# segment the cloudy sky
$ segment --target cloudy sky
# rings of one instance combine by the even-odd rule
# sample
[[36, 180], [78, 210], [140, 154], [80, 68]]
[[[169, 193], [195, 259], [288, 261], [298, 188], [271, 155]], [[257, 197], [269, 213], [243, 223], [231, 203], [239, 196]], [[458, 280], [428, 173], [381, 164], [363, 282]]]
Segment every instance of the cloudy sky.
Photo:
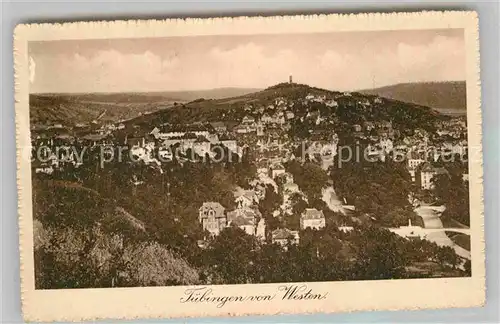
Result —
[[88, 40], [33, 42], [29, 44], [31, 93], [54, 92], [107, 92], [196, 90], [229, 87], [262, 88], [289, 80], [288, 75], [293, 75], [294, 81], [332, 90], [352, 90], [369, 88], [405, 82], [465, 80], [465, 58], [463, 30], [441, 30], [411, 31], [352, 32], [313, 34], [179, 37], [148, 39]]

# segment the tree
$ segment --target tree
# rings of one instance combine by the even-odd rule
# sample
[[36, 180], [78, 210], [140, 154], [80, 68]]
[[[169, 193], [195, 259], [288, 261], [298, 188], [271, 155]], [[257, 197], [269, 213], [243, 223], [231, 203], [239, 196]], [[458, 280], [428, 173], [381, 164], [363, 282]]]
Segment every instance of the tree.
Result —
[[183, 259], [176, 257], [167, 249], [163, 246], [155, 242], [142, 242], [142, 243], [130, 245], [126, 247], [123, 253], [123, 262], [127, 266], [120, 274], [129, 286], [154, 286], [187, 285], [193, 285], [199, 283], [199, 277], [197, 271], [191, 268]]
[[438, 262], [442, 269], [446, 269], [446, 267], [451, 266], [452, 269], [455, 269], [461, 259], [458, 256], [452, 248], [448, 246], [443, 246], [445, 247], [439, 247], [436, 252], [436, 256], [435, 257], [437, 262]]
[[286, 170], [292, 174], [295, 182], [308, 198], [310, 200], [314, 200], [321, 199], [322, 195], [322, 189], [327, 186], [328, 177], [327, 173], [319, 166], [311, 162], [307, 162], [302, 165], [296, 161], [293, 160], [286, 163], [285, 166]]
[[304, 212], [308, 205], [300, 193], [293, 193], [290, 198], [290, 203], [292, 207], [292, 215], [287, 216], [285, 220], [285, 227], [289, 229], [296, 230], [300, 229], [300, 218], [303, 212]]
[[465, 225], [470, 226], [469, 197], [469, 190], [467, 184], [463, 182], [461, 173], [457, 172], [454, 172], [450, 174], [444, 174], [438, 175], [433, 178], [434, 187], [433, 192], [440, 202], [446, 206], [446, 210], [442, 213], [442, 218], [446, 220], [453, 219]]
[[275, 210], [279, 209], [280, 205], [282, 204], [283, 198], [280, 194], [276, 192], [274, 188], [271, 184], [267, 184], [266, 186], [264, 198], [259, 202], [259, 210], [262, 214], [266, 221], [267, 226], [271, 230], [275, 229], [278, 223], [273, 214]]
[[389, 231], [384, 229], [379, 229], [371, 227], [363, 227], [361, 231], [357, 229], [351, 232], [349, 240], [353, 245], [355, 253], [355, 261], [352, 267], [352, 273], [353, 279], [363, 280], [370, 279], [386, 279], [403, 278], [405, 274], [405, 267], [408, 263], [407, 257], [401, 249], [401, 239]]
[[258, 245], [256, 238], [247, 234], [239, 228], [235, 227], [228, 227], [223, 230], [210, 244], [206, 252], [208, 256], [206, 259], [208, 263], [207, 265], [209, 273], [215, 278], [219, 277], [223, 284], [238, 284], [251, 283], [255, 259], [255, 251]]

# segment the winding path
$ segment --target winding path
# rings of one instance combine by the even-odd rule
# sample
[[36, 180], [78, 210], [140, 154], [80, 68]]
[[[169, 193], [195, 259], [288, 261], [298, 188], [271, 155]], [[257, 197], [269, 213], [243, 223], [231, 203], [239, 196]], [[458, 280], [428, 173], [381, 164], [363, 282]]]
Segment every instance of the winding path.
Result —
[[[445, 206], [420, 206], [414, 209], [415, 213], [423, 219], [424, 224], [424, 228], [418, 227], [420, 232], [425, 235], [425, 239], [434, 242], [440, 246], [447, 246], [452, 247], [459, 256], [465, 259], [471, 260], [471, 253], [465, 249], [456, 244], [447, 236], [446, 231], [455, 232], [470, 235], [470, 229], [466, 228], [444, 228], [440, 216], [445, 209]], [[335, 192], [333, 185], [324, 188], [322, 192], [322, 200], [326, 203], [330, 210], [337, 212], [346, 213], [346, 210], [342, 202], [338, 197]], [[391, 229], [397, 232], [405, 229], [397, 228], [399, 229]]]
[[346, 213], [346, 211], [341, 200], [340, 200], [337, 195], [332, 185], [328, 187], [322, 189], [322, 199], [327, 205], [330, 210], [344, 214]]
[[[466, 259], [471, 260], [471, 253], [465, 249], [457, 245], [447, 236], [445, 232], [447, 229], [444, 228], [440, 216], [444, 210], [444, 206], [434, 207], [436, 206], [421, 206], [414, 209], [414, 210], [423, 220], [425, 229], [436, 229], [436, 231], [431, 231], [427, 234], [426, 239], [435, 243], [441, 246], [448, 246], [452, 247], [459, 256]], [[465, 233], [464, 229], [460, 229], [460, 233], [461, 232]], [[455, 229], [451, 229], [449, 230], [455, 231]], [[470, 234], [470, 229], [468, 233], [465, 234]]]

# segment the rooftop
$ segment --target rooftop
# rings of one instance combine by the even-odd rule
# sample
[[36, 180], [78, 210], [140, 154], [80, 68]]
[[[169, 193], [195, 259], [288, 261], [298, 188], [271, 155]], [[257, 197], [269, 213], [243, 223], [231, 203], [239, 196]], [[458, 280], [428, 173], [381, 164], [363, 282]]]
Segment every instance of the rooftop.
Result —
[[223, 213], [225, 209], [220, 203], [216, 202], [204, 202], [202, 206], [201, 205], [200, 210], [207, 209], [212, 209], [219, 212]]
[[285, 239], [289, 239], [289, 238], [293, 239], [296, 237], [297, 233], [296, 231], [292, 231], [285, 228], [279, 228], [281, 229], [277, 229], [272, 232], [272, 238], [275, 239], [281, 240]]
[[229, 221], [231, 225], [240, 226], [254, 225], [255, 224], [251, 221], [252, 220], [242, 216], [237, 216]]
[[324, 218], [324, 216], [323, 211], [318, 210], [313, 208], [306, 208], [304, 212], [302, 213], [301, 218], [304, 219], [319, 219]]

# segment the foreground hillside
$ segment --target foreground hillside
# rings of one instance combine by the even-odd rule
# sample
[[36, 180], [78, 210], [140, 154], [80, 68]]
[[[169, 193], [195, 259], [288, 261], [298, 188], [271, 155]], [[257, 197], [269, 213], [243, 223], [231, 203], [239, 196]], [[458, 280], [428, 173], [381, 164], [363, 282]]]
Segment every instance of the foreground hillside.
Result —
[[464, 81], [456, 81], [454, 82], [436, 82], [414, 83], [404, 83], [373, 89], [362, 90], [361, 93], [372, 95], [377, 95], [383, 97], [426, 106], [443, 111], [449, 110], [462, 111], [466, 111], [466, 85]]
[[44, 179], [34, 178], [33, 186], [36, 193], [34, 201], [34, 247], [35, 257], [36, 287], [40, 289], [49, 288], [75, 288], [129, 286], [194, 284], [198, 281], [198, 273], [166, 246], [150, 240], [147, 225], [110, 200], [105, 198], [96, 190], [85, 187], [78, 183], [65, 180], [48, 181]]

